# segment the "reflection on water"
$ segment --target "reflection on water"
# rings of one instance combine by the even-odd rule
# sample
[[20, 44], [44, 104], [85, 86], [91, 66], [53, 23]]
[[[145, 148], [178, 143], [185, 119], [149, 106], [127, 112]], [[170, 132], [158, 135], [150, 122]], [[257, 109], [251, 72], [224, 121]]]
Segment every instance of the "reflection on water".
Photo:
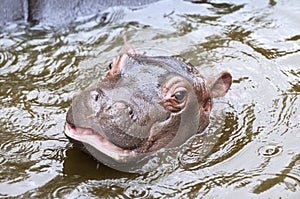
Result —
[[[256, 1], [233, 1], [226, 3], [197, 4], [179, 0], [177, 1], [163, 1], [135, 10], [124, 8], [116, 8], [108, 10], [105, 15], [98, 15], [77, 20], [71, 27], [56, 29], [40, 25], [31, 27], [21, 24], [9, 24], [0, 31], [0, 137], [0, 197], [19, 196], [26, 197], [73, 198], [82, 197], [161, 198], [159, 197], [220, 198], [254, 197], [261, 198], [296, 198], [300, 196], [300, 161], [299, 157], [300, 103], [299, 30], [300, 10], [298, 1], [263, 1], [258, 4]], [[179, 149], [159, 153], [145, 166], [156, 169], [148, 173], [140, 174], [130, 174], [112, 170], [95, 161], [72, 146], [63, 134], [65, 114], [73, 98], [81, 89], [103, 77], [112, 58], [122, 51], [122, 36], [126, 33], [129, 42], [141, 52], [155, 55], [180, 55], [197, 67], [205, 76], [211, 76], [223, 70], [229, 70], [233, 75], [234, 81], [231, 89], [225, 97], [214, 102], [211, 124], [205, 134], [196, 136]]]

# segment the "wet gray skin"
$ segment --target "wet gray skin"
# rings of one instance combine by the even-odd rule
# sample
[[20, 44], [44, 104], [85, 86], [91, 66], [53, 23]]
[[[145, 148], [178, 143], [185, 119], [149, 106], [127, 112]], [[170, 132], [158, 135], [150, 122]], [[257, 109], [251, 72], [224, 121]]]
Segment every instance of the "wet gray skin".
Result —
[[203, 131], [209, 125], [209, 118], [212, 106], [212, 98], [224, 96], [230, 87], [232, 82], [231, 74], [227, 72], [222, 72], [218, 75], [209, 79], [204, 78], [196, 68], [176, 58], [161, 56], [153, 57], [136, 54], [132, 49], [117, 57], [110, 65], [110, 70], [103, 80], [92, 85], [80, 93], [74, 100], [67, 114], [65, 133], [72, 141], [81, 143], [85, 151], [101, 162], [113, 168], [124, 171], [132, 171], [142, 166], [149, 155], [160, 149], [179, 146], [195, 134]]

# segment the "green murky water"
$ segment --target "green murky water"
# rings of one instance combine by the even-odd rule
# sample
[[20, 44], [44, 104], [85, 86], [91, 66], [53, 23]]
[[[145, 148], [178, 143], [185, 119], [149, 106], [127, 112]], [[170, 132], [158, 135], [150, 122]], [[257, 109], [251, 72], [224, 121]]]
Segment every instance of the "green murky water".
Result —
[[[296, 0], [271, 1], [232, 1], [228, 3], [204, 4], [196, 4], [178, 0], [174, 1], [168, 0], [145, 6], [139, 9], [114, 8], [107, 11], [106, 18], [95, 16], [79, 20], [69, 28], [54, 29], [44, 26], [29, 27], [21, 24], [10, 24], [0, 30], [0, 197], [47, 198], [232, 198], [300, 198], [300, 23], [300, 2]], [[103, 77], [112, 58], [122, 51], [122, 37], [125, 33], [130, 44], [137, 48], [137, 52], [158, 55], [180, 55], [196, 66], [206, 76], [212, 76], [223, 70], [229, 70], [234, 78], [232, 88], [225, 97], [215, 100], [211, 123], [205, 136], [197, 137], [179, 149], [175, 156], [166, 154], [155, 171], [143, 174], [126, 174], [106, 167], [90, 158], [72, 146], [63, 134], [65, 114], [74, 97], [81, 89]], [[149, 164], [157, 164], [156, 158]]]

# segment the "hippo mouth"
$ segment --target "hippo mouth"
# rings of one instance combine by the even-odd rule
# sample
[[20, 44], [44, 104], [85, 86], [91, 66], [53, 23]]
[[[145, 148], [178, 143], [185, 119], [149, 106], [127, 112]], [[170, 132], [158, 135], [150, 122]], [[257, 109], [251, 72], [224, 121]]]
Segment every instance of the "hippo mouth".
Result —
[[93, 147], [104, 154], [118, 161], [122, 161], [136, 156], [137, 154], [135, 150], [125, 149], [119, 147], [112, 143], [108, 140], [106, 139], [97, 132], [89, 128], [75, 127], [75, 126], [68, 123], [66, 123], [65, 126], [65, 133], [68, 137], [77, 141], [91, 145]]

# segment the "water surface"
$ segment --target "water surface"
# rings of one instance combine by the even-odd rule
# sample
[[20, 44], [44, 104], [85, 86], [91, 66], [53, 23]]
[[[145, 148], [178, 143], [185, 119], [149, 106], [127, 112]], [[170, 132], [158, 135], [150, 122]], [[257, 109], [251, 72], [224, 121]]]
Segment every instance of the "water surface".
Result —
[[[106, 11], [105, 18], [102, 14], [85, 17], [64, 28], [54, 28], [44, 25], [30, 26], [22, 23], [8, 24], [0, 30], [0, 157], [0, 197], [77, 198], [226, 198], [300, 198], [300, 38], [300, 2], [296, 0], [270, 1], [230, 1], [220, 3], [200, 4], [177, 0], [166, 0], [131, 10], [124, 7], [112, 8]], [[194, 65], [206, 76], [213, 76], [223, 70], [231, 71], [234, 79], [232, 87], [225, 97], [215, 100], [211, 120], [211, 124], [204, 135], [197, 136], [178, 149], [159, 154], [147, 165], [153, 171], [142, 174], [129, 174], [113, 170], [98, 163], [70, 144], [63, 133], [66, 112], [76, 94], [82, 89], [103, 77], [107, 71], [112, 58], [122, 52], [122, 38], [125, 33], [129, 43], [136, 48], [137, 52], [152, 55], [179, 55]]]

